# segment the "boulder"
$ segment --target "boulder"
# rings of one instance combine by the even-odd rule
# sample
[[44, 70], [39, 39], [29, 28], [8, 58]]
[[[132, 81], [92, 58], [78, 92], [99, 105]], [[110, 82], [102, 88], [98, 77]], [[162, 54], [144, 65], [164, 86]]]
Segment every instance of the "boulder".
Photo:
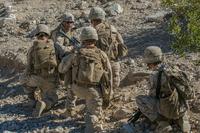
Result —
[[117, 110], [117, 111], [113, 113], [113, 118], [117, 120], [119, 120], [129, 117], [131, 113], [131, 111], [126, 109], [121, 109]]

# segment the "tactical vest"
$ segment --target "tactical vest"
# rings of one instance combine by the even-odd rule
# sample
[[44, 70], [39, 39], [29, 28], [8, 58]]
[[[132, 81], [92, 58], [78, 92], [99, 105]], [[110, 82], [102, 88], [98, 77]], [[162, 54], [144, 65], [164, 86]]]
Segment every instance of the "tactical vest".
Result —
[[57, 62], [56, 58], [55, 49], [53, 44], [49, 42], [50, 43], [44, 43], [40, 41], [35, 41], [33, 44], [33, 52], [32, 54], [34, 62], [33, 65], [34, 63], [34, 69], [37, 74], [43, 76], [43, 77], [47, 77], [51, 75], [54, 75], [56, 71], [57, 66]]
[[72, 76], [74, 78], [72, 78], [74, 82], [79, 83], [91, 85], [98, 85], [101, 79], [104, 72], [103, 64], [103, 60], [102, 55], [100, 49], [94, 48], [82, 48], [78, 50], [77, 57], [75, 61], [74, 62]]
[[[167, 68], [165, 67], [160, 69], [158, 73], [158, 76], [156, 92], [156, 97], [158, 98], [159, 102], [159, 113], [168, 118], [173, 119], [177, 119], [183, 115], [187, 109], [188, 108], [186, 100], [190, 99], [193, 97], [194, 93], [189, 83], [189, 81], [186, 74], [183, 72], [179, 70], [171, 68]], [[166, 82], [164, 83], [162, 83], [162, 78], [160, 78], [164, 76], [166, 78]]]

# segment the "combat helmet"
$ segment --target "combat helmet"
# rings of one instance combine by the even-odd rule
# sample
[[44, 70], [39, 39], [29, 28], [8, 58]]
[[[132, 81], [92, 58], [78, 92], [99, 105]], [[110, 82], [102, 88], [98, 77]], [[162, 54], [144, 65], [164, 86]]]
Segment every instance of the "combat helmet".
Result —
[[44, 33], [48, 35], [49, 37], [50, 35], [50, 31], [47, 25], [43, 24], [39, 24], [36, 29], [36, 32], [35, 36], [36, 36], [40, 33]]
[[66, 21], [75, 22], [75, 19], [73, 14], [69, 13], [65, 12], [67, 13], [64, 13], [63, 17], [62, 15], [62, 22]]
[[102, 8], [98, 7], [94, 7], [90, 10], [89, 17], [90, 20], [97, 19], [105, 20], [106, 13], [105, 12]]
[[87, 26], [89, 27], [84, 27], [81, 32], [80, 37], [81, 41], [90, 40], [98, 40], [98, 35], [96, 29], [92, 28], [94, 27]]
[[144, 52], [144, 62], [148, 64], [152, 63], [156, 63], [164, 61], [163, 60], [163, 54], [161, 48], [156, 46], [150, 46], [146, 48]]

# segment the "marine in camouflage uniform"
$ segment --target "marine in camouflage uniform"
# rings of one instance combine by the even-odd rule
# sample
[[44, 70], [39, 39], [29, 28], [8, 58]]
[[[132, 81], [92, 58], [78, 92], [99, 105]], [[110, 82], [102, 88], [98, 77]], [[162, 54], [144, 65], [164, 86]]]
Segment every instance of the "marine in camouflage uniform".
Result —
[[62, 21], [60, 25], [54, 30], [51, 33], [51, 39], [52, 39], [54, 43], [58, 44], [65, 52], [71, 52], [74, 47], [73, 46], [69, 40], [70, 39], [68, 39], [61, 34], [61, 32], [62, 32], [68, 36], [70, 38], [74, 37], [75, 36], [74, 27], [75, 20], [74, 16], [70, 13], [65, 13], [62, 17]]
[[[61, 62], [62, 59], [65, 55], [70, 53], [74, 48], [73, 44], [71, 44], [70, 40], [59, 33], [62, 32], [70, 38], [72, 39], [75, 35], [74, 28], [75, 19], [73, 15], [70, 13], [64, 13], [62, 17], [62, 21], [60, 25], [54, 30], [51, 33], [51, 38], [54, 42], [55, 47], [61, 52], [58, 53], [62, 53], [61, 56], [56, 56], [58, 57], [58, 61]], [[70, 83], [66, 83], [65, 86], [68, 90], [67, 91], [67, 97], [68, 99], [66, 103], [66, 109], [65, 113], [61, 114], [63, 117], [67, 117], [69, 114], [70, 113], [71, 115], [73, 108], [74, 110], [76, 100], [77, 98], [73, 93], [71, 90], [71, 86]], [[70, 77], [69, 73], [67, 73], [63, 75], [61, 74], [59, 74], [60, 81], [63, 85], [64, 84], [63, 79], [65, 82], [69, 82], [65, 80], [67, 79]]]
[[[100, 86], [98, 84], [100, 83], [93, 83], [79, 82], [78, 79], [78, 71], [81, 72], [80, 67], [83, 67], [82, 65], [77, 67], [78, 62], [82, 62], [80, 61], [84, 59], [78, 54], [80, 52], [75, 52], [64, 58], [59, 66], [59, 72], [64, 73], [72, 69], [72, 83], [73, 81], [72, 89], [76, 96], [77, 96], [82, 99], [86, 99], [86, 111], [85, 120], [86, 124], [85, 133], [97, 133], [101, 131], [102, 129], [101, 121], [100, 121], [102, 117], [102, 102], [103, 102], [101, 90]], [[109, 85], [112, 86], [112, 81], [110, 80], [112, 76], [112, 73], [110, 63], [108, 58], [106, 54], [95, 46], [95, 44], [98, 39], [98, 37], [95, 29], [91, 27], [84, 27], [82, 31], [80, 36], [82, 43], [82, 47], [77, 51], [85, 51], [85, 50], [90, 52], [89, 57], [92, 54], [97, 55], [102, 59], [101, 64], [103, 67], [102, 69], [109, 74]], [[99, 73], [95, 73], [97, 77], [98, 76], [100, 75]], [[82, 69], [88, 69], [86, 68], [85, 67]]]
[[[146, 65], [150, 68], [149, 69], [153, 71], [150, 77], [150, 81], [149, 86], [150, 90], [148, 96], [142, 95], [136, 97], [136, 102], [138, 106], [138, 107], [142, 113], [143, 114], [153, 122], [157, 122], [158, 124], [158, 128], [157, 126], [156, 132], [161, 133], [161, 132], [165, 133], [173, 131], [172, 130], [170, 123], [171, 120], [175, 121], [180, 126], [181, 130], [185, 133], [189, 133], [191, 128], [189, 122], [188, 114], [187, 113], [187, 109], [188, 109], [186, 104], [180, 103], [180, 107], [179, 110], [178, 110], [174, 110], [174, 114], [177, 111], [180, 115], [175, 118], [171, 119], [173, 118], [164, 117], [160, 107], [161, 102], [160, 104], [159, 100], [156, 97], [156, 90], [158, 83], [158, 77], [159, 69], [160, 69], [162, 65], [163, 57], [162, 52], [160, 48], [156, 46], [150, 46], [148, 47], [147, 47], [144, 53], [144, 62], [148, 64]], [[171, 89], [167, 89], [165, 88], [169, 88], [168, 83], [169, 83], [168, 79], [165, 74], [161, 74], [161, 87], [160, 91], [162, 95], [160, 96], [163, 97], [167, 96], [171, 94], [172, 93], [168, 91]], [[166, 73], [171, 71], [172, 70], [168, 71], [166, 67], [165, 70]], [[166, 110], [166, 109], [167, 108], [163, 109]], [[170, 108], [172, 107], [167, 107]]]
[[[93, 27], [97, 30], [97, 32], [99, 39], [96, 46], [106, 53], [110, 60], [112, 68], [113, 78], [113, 88], [114, 90], [118, 88], [120, 83], [120, 67], [119, 58], [120, 58], [117, 54], [118, 52], [118, 48], [114, 49], [114, 45], [118, 45], [118, 43], [120, 43], [124, 45], [124, 43], [123, 39], [121, 35], [114, 26], [105, 21], [105, 14], [104, 10], [98, 7], [95, 7], [91, 9], [89, 14], [89, 18]], [[112, 38], [111, 36], [113, 43], [107, 41], [106, 36], [110, 36], [110, 33], [112, 34]], [[103, 31], [106, 31], [111, 32], [109, 33], [107, 34], [106, 32]], [[111, 30], [106, 30], [109, 29]], [[109, 45], [108, 47], [106, 46]], [[115, 53], [116, 51], [117, 53]]]
[[[33, 46], [29, 49], [27, 57], [27, 64], [24, 77], [22, 78], [21, 82], [23, 83], [24, 87], [24, 91], [28, 96], [30, 100], [29, 104], [35, 107], [32, 114], [35, 118], [41, 115], [44, 110], [49, 109], [57, 102], [58, 98], [57, 94], [56, 93], [58, 82], [58, 72], [55, 67], [51, 68], [40, 68], [40, 66], [36, 66], [36, 57], [35, 59], [36, 54], [35, 52], [34, 45], [38, 44], [39, 45], [47, 44], [52, 45], [52, 53], [56, 52], [54, 48], [53, 42], [49, 39], [50, 33], [49, 29], [46, 25], [42, 24], [37, 25], [36, 39], [33, 44]], [[56, 56], [54, 64], [56, 65]]]

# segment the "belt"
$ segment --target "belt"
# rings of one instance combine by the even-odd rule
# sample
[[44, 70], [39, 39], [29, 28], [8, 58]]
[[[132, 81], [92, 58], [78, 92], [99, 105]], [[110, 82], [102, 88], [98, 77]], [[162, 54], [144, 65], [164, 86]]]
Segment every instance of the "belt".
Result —
[[85, 83], [74, 81], [73, 83], [79, 86], [86, 87], [98, 87], [100, 85], [96, 83]]

